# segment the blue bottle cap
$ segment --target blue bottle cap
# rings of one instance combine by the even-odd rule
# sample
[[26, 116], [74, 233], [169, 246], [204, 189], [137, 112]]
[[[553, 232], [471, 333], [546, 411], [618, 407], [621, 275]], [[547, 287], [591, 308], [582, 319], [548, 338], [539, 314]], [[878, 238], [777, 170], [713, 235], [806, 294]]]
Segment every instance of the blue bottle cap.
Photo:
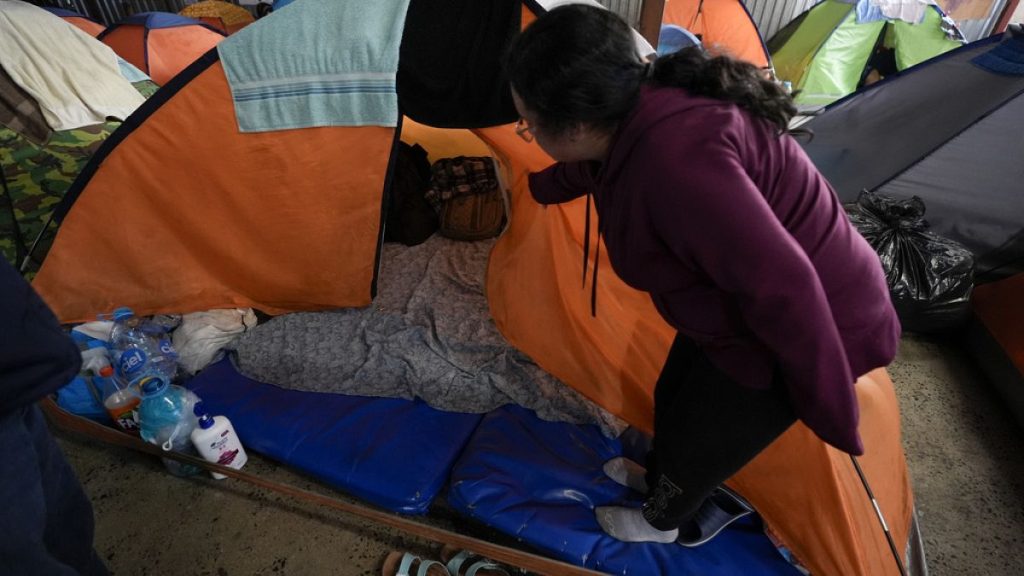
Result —
[[166, 381], [158, 377], [151, 376], [143, 379], [140, 383], [141, 392], [144, 397], [148, 397], [161, 394], [168, 385]]
[[134, 313], [132, 309], [128, 307], [120, 307], [115, 309], [113, 313], [113, 320], [117, 321], [133, 317]]
[[208, 429], [214, 425], [214, 420], [206, 411], [201, 401], [195, 404], [193, 408], [193, 414], [199, 418], [198, 425], [201, 429]]

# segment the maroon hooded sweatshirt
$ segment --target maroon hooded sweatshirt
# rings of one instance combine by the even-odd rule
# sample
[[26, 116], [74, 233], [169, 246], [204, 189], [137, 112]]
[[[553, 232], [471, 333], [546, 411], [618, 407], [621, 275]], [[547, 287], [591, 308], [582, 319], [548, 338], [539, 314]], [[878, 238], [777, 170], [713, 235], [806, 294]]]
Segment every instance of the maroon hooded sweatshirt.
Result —
[[630, 286], [649, 293], [658, 311], [673, 327], [697, 342], [711, 362], [741, 385], [759, 389], [771, 387], [775, 368], [779, 367], [796, 414], [824, 441], [853, 455], [864, 450], [857, 429], [859, 412], [854, 389], [855, 378], [892, 361], [897, 351], [900, 329], [877, 254], [850, 224], [835, 193], [791, 136], [777, 136], [774, 126], [727, 102], [692, 96], [676, 88], [643, 88], [638, 105], [616, 133], [606, 162], [558, 163], [529, 177], [533, 197], [542, 204], [561, 203], [592, 192], [599, 215], [598, 226], [616, 273]]

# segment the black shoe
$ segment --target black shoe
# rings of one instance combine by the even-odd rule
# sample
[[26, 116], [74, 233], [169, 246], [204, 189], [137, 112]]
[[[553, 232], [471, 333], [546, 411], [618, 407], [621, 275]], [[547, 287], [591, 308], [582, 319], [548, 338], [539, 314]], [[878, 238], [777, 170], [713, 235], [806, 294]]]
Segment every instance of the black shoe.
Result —
[[709, 541], [730, 524], [736, 520], [754, 512], [753, 507], [743, 498], [723, 485], [715, 489], [690, 520], [679, 527], [680, 534], [676, 542], [685, 547], [697, 547]]

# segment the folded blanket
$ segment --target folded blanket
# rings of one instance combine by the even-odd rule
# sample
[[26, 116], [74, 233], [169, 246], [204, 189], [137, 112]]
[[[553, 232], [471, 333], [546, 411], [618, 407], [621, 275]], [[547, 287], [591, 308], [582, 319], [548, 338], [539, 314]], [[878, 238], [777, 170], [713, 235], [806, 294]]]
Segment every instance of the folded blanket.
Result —
[[103, 123], [109, 115], [124, 120], [145, 100], [120, 73], [116, 55], [110, 48], [55, 15], [25, 2], [0, 0], [0, 63], [11, 79], [27, 92], [38, 104], [48, 125], [55, 132]]
[[458, 412], [485, 413], [511, 402], [532, 409], [544, 420], [598, 425], [607, 436], [616, 436], [625, 429], [625, 424], [537, 366], [526, 355], [509, 344], [498, 331], [490, 315], [483, 287], [488, 255], [495, 241], [459, 242], [435, 236], [414, 248], [385, 243], [381, 259], [380, 292], [371, 307], [316, 313], [299, 313], [279, 316], [243, 334], [236, 343], [238, 371], [251, 378], [290, 389], [352, 395], [409, 398], [418, 397], [437, 409]]
[[270, 15], [219, 43], [218, 50], [230, 86], [240, 132], [255, 132], [319, 126], [398, 125], [398, 108], [395, 82], [400, 44], [409, 0], [380, 0], [373, 2], [350, 0], [304, 0]]

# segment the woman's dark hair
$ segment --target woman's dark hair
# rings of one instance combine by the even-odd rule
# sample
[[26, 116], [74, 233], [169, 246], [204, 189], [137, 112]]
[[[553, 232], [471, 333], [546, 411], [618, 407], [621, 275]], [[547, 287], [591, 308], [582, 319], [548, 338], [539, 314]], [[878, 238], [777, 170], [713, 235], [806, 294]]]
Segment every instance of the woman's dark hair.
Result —
[[774, 124], [783, 133], [796, 110], [791, 98], [779, 84], [769, 79], [755, 65], [725, 56], [711, 56], [698, 47], [689, 47], [657, 59], [651, 71], [637, 53], [631, 30], [623, 20], [610, 11], [584, 5], [566, 5], [554, 9], [540, 17], [513, 40], [506, 58], [506, 70], [512, 87], [530, 110], [536, 114], [539, 127], [552, 134], [560, 134], [576, 124], [589, 124], [607, 130], [616, 128], [636, 104], [641, 84], [682, 88], [692, 94], [731, 102]]
[[602, 129], [613, 130], [635, 105], [646, 68], [636, 52], [630, 29], [619, 17], [609, 11], [585, 5], [568, 5], [556, 8], [541, 16], [513, 40], [506, 57], [505, 65], [512, 87], [530, 110], [537, 115], [537, 124], [547, 133], [557, 135], [578, 124], [590, 124]]

